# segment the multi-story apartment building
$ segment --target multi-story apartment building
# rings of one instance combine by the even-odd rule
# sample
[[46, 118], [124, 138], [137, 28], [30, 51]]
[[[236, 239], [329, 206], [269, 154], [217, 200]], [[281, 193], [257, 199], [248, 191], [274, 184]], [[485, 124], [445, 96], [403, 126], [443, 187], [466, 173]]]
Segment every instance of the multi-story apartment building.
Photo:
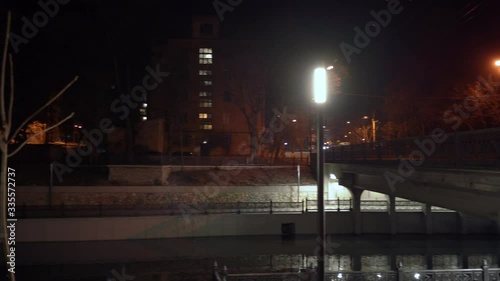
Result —
[[166, 129], [164, 152], [187, 151], [203, 155], [250, 155], [252, 140], [264, 126], [265, 69], [261, 46], [258, 41], [244, 40], [227, 40], [219, 38], [219, 20], [215, 17], [197, 17], [193, 19], [192, 39], [171, 39], [166, 43], [156, 45], [153, 49], [153, 65], [160, 63], [161, 70], [171, 73], [160, 86], [148, 96], [147, 109], [147, 120], [165, 119]]

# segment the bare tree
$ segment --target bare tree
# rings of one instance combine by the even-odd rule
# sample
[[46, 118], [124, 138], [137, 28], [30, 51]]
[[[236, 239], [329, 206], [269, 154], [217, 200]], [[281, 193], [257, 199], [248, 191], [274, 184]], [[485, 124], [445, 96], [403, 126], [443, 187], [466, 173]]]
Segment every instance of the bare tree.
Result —
[[240, 58], [244, 58], [246, 63], [239, 61], [236, 66], [232, 69], [232, 81], [228, 83], [232, 90], [231, 94], [234, 102], [244, 116], [250, 138], [250, 148], [251, 152], [250, 159], [252, 160], [260, 154], [264, 126], [263, 119], [265, 108], [265, 98], [266, 94], [264, 84], [265, 74], [264, 64], [260, 62], [261, 57], [257, 54], [253, 52], [248, 51], [240, 55]]
[[[1, 225], [1, 231], [3, 235], [3, 251], [5, 257], [9, 253], [9, 249], [7, 227], [7, 217], [15, 216], [14, 212], [8, 214], [7, 209], [7, 185], [15, 187], [15, 181], [7, 183], [7, 177], [11, 174], [15, 174], [15, 170], [8, 167], [8, 158], [14, 155], [22, 149], [31, 139], [47, 132], [63, 123], [74, 116], [74, 112], [63, 119], [51, 126], [32, 135], [21, 143], [11, 152], [9, 152], [9, 145], [14, 138], [33, 118], [49, 106], [62, 95], [63, 95], [70, 86], [78, 80], [78, 75], [57, 94], [27, 118], [15, 129], [13, 127], [13, 120], [12, 120], [14, 101], [14, 72], [12, 55], [8, 53], [8, 44], [10, 36], [11, 20], [11, 14], [9, 10], [7, 18], [7, 24], [4, 47], [2, 54], [2, 60], [0, 78], [0, 100], [1, 122], [0, 139], [1, 167], [0, 174], [1, 206], [0, 217]], [[6, 94], [7, 88], [6, 84], [7, 72], [7, 59], [9, 63], [9, 68], [8, 72], [9, 76], [9, 96], [7, 100]], [[15, 272], [9, 271], [10, 280], [15, 281]]]
[[[491, 128], [500, 126], [500, 95], [497, 88], [493, 88], [489, 89], [478, 81], [459, 87], [454, 90], [452, 102], [448, 107], [450, 109], [443, 115], [447, 116], [445, 122], [447, 125], [452, 124], [458, 130], [461, 124], [468, 129], [473, 130]], [[452, 118], [452, 116], [460, 117], [458, 118]], [[455, 121], [457, 120], [462, 120], [459, 122]], [[462, 113], [459, 113], [461, 108]]]

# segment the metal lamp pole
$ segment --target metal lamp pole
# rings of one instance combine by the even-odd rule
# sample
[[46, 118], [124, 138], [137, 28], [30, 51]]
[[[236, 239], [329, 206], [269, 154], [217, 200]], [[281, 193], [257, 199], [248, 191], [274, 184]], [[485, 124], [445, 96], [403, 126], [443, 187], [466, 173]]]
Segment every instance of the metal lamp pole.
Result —
[[325, 223], [324, 198], [324, 153], [323, 149], [324, 143], [323, 116], [323, 105], [326, 101], [327, 91], [327, 76], [326, 69], [322, 68], [317, 68], [314, 72], [314, 100], [317, 105], [317, 136], [316, 140], [317, 160], [317, 194], [318, 216], [318, 232], [320, 247], [318, 254], [318, 281], [325, 281], [325, 250], [326, 246]]

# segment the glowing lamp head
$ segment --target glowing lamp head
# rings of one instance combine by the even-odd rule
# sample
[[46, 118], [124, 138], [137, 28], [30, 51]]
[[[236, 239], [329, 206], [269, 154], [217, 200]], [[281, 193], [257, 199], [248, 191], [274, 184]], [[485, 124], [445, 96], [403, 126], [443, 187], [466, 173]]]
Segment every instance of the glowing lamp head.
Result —
[[497, 60], [494, 62], [495, 66], [500, 67], [500, 60]]
[[314, 72], [314, 99], [315, 103], [320, 104], [324, 103], [326, 102], [327, 92], [327, 74], [325, 69], [323, 68], [316, 68]]

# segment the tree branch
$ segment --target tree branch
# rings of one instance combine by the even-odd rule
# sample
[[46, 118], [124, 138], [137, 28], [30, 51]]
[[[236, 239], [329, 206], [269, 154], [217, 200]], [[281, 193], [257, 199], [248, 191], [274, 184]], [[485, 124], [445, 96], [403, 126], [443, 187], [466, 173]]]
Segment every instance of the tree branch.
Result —
[[32, 136], [31, 136], [18, 146], [13, 152], [8, 154], [7, 157], [10, 157], [14, 155], [24, 147], [28, 142], [29, 141], [39, 135], [47, 132], [60, 125], [66, 121], [74, 116], [74, 112], [73, 112], [65, 118], [54, 125], [39, 132]]
[[78, 80], [78, 76], [75, 76], [75, 78], [63, 88], [60, 92], [41, 107], [31, 115], [23, 121], [23, 122], [17, 129], [13, 135], [12, 139], [13, 138], [18, 135], [18, 134], [22, 128], [40, 112], [51, 104], [58, 98], [63, 94], [64, 94], [66, 90], [70, 87]]
[[[2, 122], [2, 126], [7, 126], [7, 123], [5, 109], [5, 81], [6, 71], [7, 57], [9, 38], [10, 34], [11, 22], [11, 13], [9, 10], [7, 17], [7, 26], [6, 31], [4, 48], [2, 58], [1, 72], [0, 83], [0, 107]], [[8, 139], [8, 137], [6, 134], [6, 139]]]

